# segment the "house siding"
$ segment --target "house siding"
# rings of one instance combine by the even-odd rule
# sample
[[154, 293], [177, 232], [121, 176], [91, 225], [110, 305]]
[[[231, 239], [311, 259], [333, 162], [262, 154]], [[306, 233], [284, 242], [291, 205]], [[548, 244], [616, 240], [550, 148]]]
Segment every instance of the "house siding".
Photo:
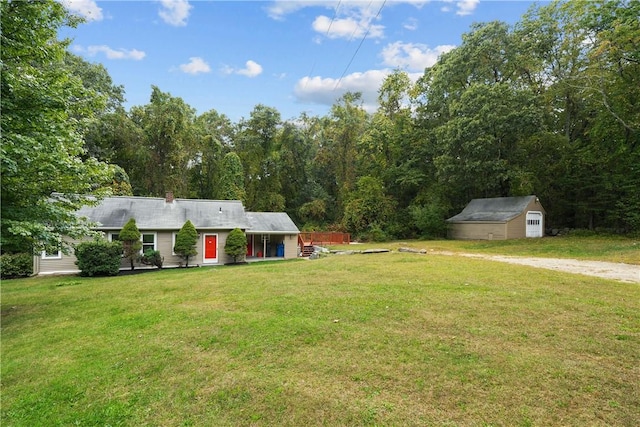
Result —
[[298, 240], [296, 234], [289, 234], [285, 236], [284, 243], [284, 259], [290, 259], [297, 258], [298, 254]]
[[75, 263], [77, 258], [73, 255], [68, 255], [62, 254], [61, 259], [44, 259], [40, 256], [35, 257], [34, 268], [34, 274], [54, 274], [52, 273], [65, 274], [77, 273], [80, 271], [78, 267]]
[[507, 238], [506, 225], [505, 223], [485, 223], [469, 222], [467, 223], [452, 223], [449, 228], [448, 233], [449, 238], [457, 240], [504, 240]]
[[515, 239], [524, 238], [526, 235], [526, 211], [511, 220], [507, 224], [507, 239]]

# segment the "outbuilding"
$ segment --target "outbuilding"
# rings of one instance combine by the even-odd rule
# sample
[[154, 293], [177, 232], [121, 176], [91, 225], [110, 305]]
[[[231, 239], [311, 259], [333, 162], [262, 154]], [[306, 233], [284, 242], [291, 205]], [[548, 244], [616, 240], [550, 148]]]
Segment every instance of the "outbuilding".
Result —
[[446, 220], [449, 225], [448, 230], [448, 237], [457, 240], [499, 240], [523, 238], [528, 237], [535, 238], [544, 236], [545, 212], [537, 196], [531, 195], [529, 196], [473, 199], [460, 213]]

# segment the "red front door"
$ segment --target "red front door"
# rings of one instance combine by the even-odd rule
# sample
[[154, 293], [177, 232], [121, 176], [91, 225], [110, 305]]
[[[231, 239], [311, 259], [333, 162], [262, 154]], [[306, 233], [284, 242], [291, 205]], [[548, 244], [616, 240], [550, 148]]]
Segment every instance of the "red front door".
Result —
[[247, 235], [247, 251], [246, 255], [248, 256], [252, 256], [253, 254], [253, 235]]
[[204, 237], [205, 241], [204, 260], [209, 262], [217, 260], [217, 235], [209, 235], [209, 234]]

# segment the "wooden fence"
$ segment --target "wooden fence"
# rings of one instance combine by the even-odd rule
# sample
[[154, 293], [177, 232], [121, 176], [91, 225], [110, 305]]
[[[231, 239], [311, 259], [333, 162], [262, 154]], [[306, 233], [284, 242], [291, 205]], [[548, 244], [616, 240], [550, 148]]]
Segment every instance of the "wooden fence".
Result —
[[346, 233], [334, 232], [301, 232], [299, 237], [303, 242], [308, 243], [320, 245], [325, 244], [331, 244], [335, 245], [348, 244], [350, 243], [350, 234]]

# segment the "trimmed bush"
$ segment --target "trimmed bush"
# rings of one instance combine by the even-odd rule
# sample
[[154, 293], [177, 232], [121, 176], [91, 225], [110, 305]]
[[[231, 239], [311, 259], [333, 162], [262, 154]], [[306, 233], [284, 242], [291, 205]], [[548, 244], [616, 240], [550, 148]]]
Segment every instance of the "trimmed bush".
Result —
[[189, 257], [197, 255], [196, 245], [198, 237], [195, 227], [190, 220], [187, 220], [177, 234], [174, 248], [174, 252], [183, 258], [186, 262], [186, 267], [188, 267]]
[[151, 265], [155, 266], [160, 269], [162, 269], [164, 258], [161, 256], [160, 251], [149, 249], [145, 252], [141, 258], [141, 262], [146, 265]]
[[0, 277], [4, 279], [27, 277], [33, 274], [33, 255], [26, 253], [18, 253], [16, 254], [4, 254], [0, 256]]
[[103, 239], [98, 239], [93, 241], [80, 243], [75, 250], [75, 255], [77, 259], [76, 263], [81, 271], [80, 275], [85, 276], [97, 276], [104, 275], [113, 276], [119, 273], [122, 258], [123, 248], [122, 243], [118, 241], [110, 242]]
[[233, 257], [235, 264], [240, 259], [246, 255], [247, 247], [247, 240], [245, 234], [238, 228], [233, 229], [227, 237], [225, 247], [225, 253], [229, 256]]

